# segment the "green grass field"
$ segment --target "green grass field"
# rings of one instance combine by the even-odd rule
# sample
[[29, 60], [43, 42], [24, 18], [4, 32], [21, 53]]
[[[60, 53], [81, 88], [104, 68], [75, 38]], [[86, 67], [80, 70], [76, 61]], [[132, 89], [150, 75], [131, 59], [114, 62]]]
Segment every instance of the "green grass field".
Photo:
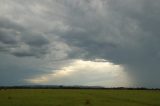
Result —
[[83, 90], [59, 89], [11, 89], [9, 90], [0, 90], [0, 106], [160, 106], [160, 91], [156, 91], [138, 90]]

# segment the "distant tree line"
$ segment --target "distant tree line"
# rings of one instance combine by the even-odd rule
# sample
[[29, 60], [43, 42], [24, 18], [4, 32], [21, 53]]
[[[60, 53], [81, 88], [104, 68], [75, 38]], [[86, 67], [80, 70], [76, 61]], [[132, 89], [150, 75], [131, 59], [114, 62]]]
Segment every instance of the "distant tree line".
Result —
[[0, 90], [15, 89], [97, 89], [112, 90], [160, 90], [160, 88], [149, 88], [141, 87], [133, 88], [129, 87], [131, 88], [123, 87], [113, 87], [109, 88], [98, 86], [71, 86], [57, 85], [26, 85], [28, 86], [25, 85], [23, 86], [0, 86]]

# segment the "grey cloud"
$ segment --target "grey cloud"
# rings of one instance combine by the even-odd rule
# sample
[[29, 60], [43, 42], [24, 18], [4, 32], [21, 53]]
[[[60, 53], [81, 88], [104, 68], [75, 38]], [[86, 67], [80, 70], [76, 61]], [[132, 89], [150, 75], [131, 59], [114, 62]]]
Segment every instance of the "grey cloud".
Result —
[[0, 85], [21, 85], [30, 84], [26, 82], [25, 83], [24, 79], [35, 76], [40, 74], [47, 73], [48, 69], [49, 68], [44, 68], [46, 67], [48, 63], [47, 64], [45, 60], [43, 60], [35, 58], [27, 57], [19, 58], [15, 56], [10, 55], [8, 54], [0, 53], [0, 74], [1, 72], [0, 77]]
[[[159, 74], [160, 52], [159, 48], [160, 42], [159, 30], [160, 22], [160, 1], [158, 0], [150, 1], [152, 0], [79, 0], [70, 0], [52, 1], [48, 0], [44, 1], [29, 1], [23, 1], [15, 0], [14, 2], [6, 0], [6, 4], [10, 5], [11, 7], [6, 9], [2, 7], [0, 14], [0, 36], [0, 51], [20, 57], [28, 56], [41, 57], [47, 55], [49, 59], [53, 59], [53, 61], [60, 59], [74, 59], [93, 60], [98, 58], [103, 59], [110, 61], [115, 64], [119, 64], [125, 66], [126, 70], [129, 74], [129, 76], [135, 78], [135, 86], [139, 86], [160, 87], [159, 80]], [[52, 62], [50, 60], [48, 63]]]
[[[10, 21], [10, 20], [7, 21], [4, 19], [1, 20], [0, 23], [4, 23], [0, 25], [0, 33], [1, 51], [4, 52], [4, 51], [10, 54], [21, 57], [27, 56], [31, 56], [40, 57], [48, 53], [48, 45], [50, 44], [49, 40], [40, 33], [36, 33], [30, 30], [25, 28], [22, 26]], [[3, 21], [5, 22], [2, 22]]]
[[15, 37], [16, 33], [13, 31], [6, 31], [2, 29], [0, 29], [0, 40], [2, 43], [9, 44], [16, 44], [17, 42], [16, 35]]
[[[71, 17], [67, 20], [68, 24], [72, 26], [74, 30], [71, 30], [63, 35], [63, 37], [69, 46], [74, 46], [81, 49], [83, 52], [74, 52], [83, 57], [80, 57], [86, 59], [99, 58], [103, 58], [112, 62], [116, 64], [121, 64], [127, 67], [131, 76], [135, 77], [135, 82], [138, 86], [142, 85], [143, 86], [150, 86], [159, 87], [160, 85], [157, 81], [158, 81], [158, 75], [160, 74], [159, 69], [159, 64], [160, 62], [158, 52], [159, 54], [159, 46], [160, 42], [159, 29], [160, 22], [159, 7], [160, 2], [158, 0], [154, 1], [144, 0], [134, 0], [136, 1], [128, 0], [109, 0], [106, 4], [101, 0], [97, 2], [102, 2], [101, 10], [104, 10], [97, 13], [98, 8], [95, 5], [96, 12], [92, 12], [93, 8], [88, 6], [87, 4], [88, 11], [81, 9], [86, 7], [83, 5], [79, 8], [79, 4], [72, 4], [74, 8], [69, 11], [68, 14], [76, 14], [76, 17]], [[80, 31], [76, 31], [76, 28], [84, 29]], [[81, 12], [80, 14], [77, 14], [77, 10]], [[80, 55], [83, 53], [84, 55]], [[98, 13], [103, 12], [100, 14]], [[86, 1], [81, 1], [84, 2]]]
[[34, 36], [24, 36], [23, 40], [26, 42], [24, 43], [26, 43], [33, 46], [41, 46], [49, 44], [49, 43], [48, 39], [42, 36], [38, 36], [37, 34], [37, 36], [33, 35]]

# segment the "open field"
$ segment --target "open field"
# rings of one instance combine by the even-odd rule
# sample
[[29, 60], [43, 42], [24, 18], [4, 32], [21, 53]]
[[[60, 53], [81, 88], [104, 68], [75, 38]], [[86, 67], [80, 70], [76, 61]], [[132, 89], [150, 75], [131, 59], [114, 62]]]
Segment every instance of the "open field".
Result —
[[160, 106], [160, 91], [144, 90], [91, 90], [73, 89], [9, 89], [5, 90], [0, 90], [0, 106]]

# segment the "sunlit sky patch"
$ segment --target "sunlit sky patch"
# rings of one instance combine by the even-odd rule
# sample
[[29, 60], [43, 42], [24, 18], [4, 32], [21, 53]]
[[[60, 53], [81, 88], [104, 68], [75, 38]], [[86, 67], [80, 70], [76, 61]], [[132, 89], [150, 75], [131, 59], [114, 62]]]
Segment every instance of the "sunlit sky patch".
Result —
[[127, 73], [125, 73], [125, 71], [122, 66], [113, 64], [114, 63], [107, 62], [103, 60], [101, 62], [100, 59], [95, 59], [100, 61], [97, 62], [98, 61], [89, 61], [79, 60], [75, 60], [67, 66], [65, 67], [63, 67], [59, 70], [55, 70], [49, 74], [46, 74], [35, 77], [36, 78], [27, 79], [25, 80], [32, 83], [39, 84], [44, 84], [61, 85], [96, 85], [109, 87], [122, 86], [128, 87], [131, 86], [131, 79], [128, 78]]

